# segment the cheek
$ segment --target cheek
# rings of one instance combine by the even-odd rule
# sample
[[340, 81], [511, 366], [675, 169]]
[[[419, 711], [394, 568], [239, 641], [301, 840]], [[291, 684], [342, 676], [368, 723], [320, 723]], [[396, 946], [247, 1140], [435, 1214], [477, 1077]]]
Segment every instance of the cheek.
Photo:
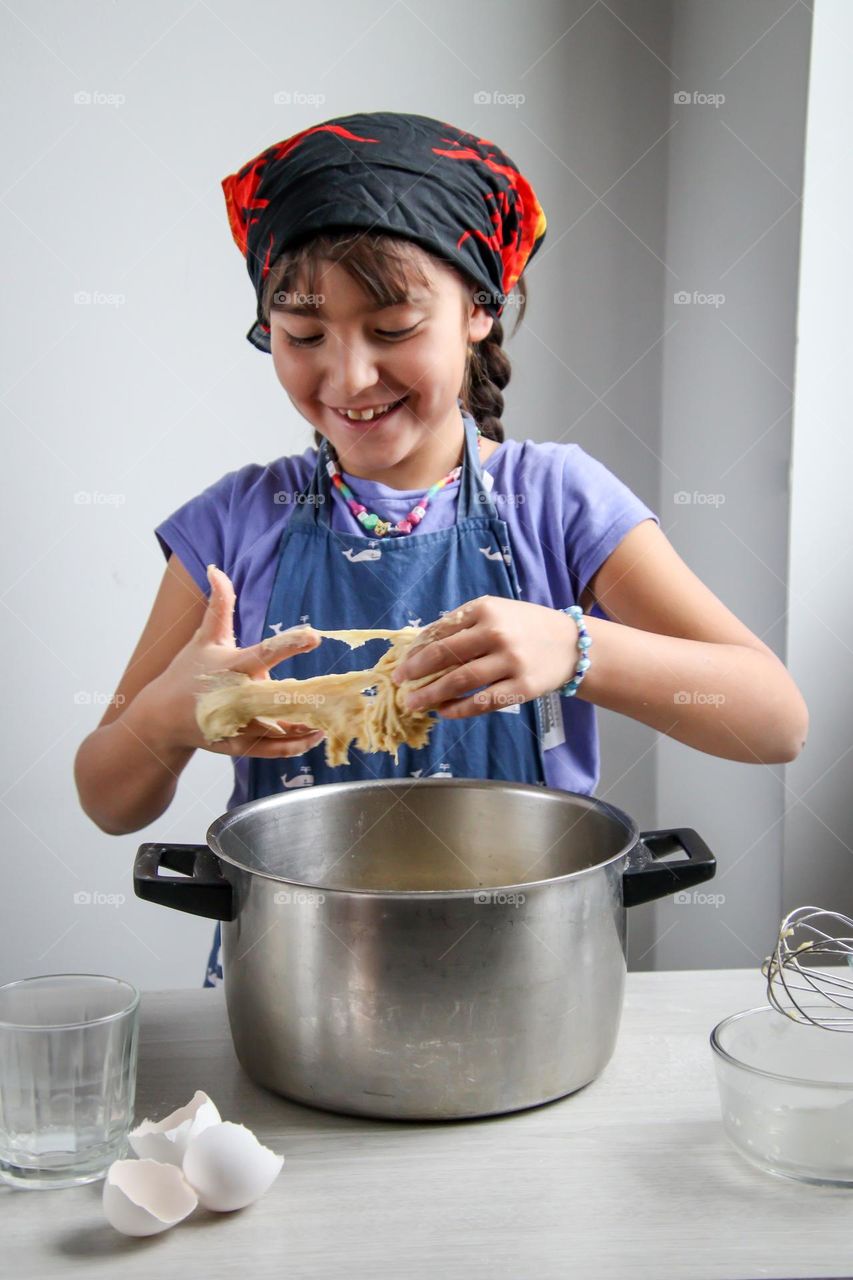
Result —
[[271, 352], [276, 375], [282, 387], [298, 399], [308, 385], [306, 365], [292, 358], [286, 349], [282, 349], [281, 343], [273, 340]]

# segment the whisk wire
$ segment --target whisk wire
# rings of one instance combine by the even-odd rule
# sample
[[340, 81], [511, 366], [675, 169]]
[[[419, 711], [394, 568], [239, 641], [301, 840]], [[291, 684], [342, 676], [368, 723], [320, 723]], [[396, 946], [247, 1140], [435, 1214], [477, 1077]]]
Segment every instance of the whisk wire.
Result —
[[[767, 979], [767, 999], [777, 1010], [793, 1020], [842, 1032], [853, 1032], [853, 936], [827, 932], [822, 924], [853, 930], [853, 920], [839, 913], [812, 906], [804, 906], [795, 909], [783, 918], [773, 955], [763, 961], [761, 972]], [[814, 994], [827, 1004], [827, 1015], [811, 1006], [807, 1009], [794, 992]], [[819, 957], [846, 957], [847, 964], [822, 969], [803, 963]], [[832, 1016], [828, 1010], [832, 1007], [843, 1010], [846, 1016]]]

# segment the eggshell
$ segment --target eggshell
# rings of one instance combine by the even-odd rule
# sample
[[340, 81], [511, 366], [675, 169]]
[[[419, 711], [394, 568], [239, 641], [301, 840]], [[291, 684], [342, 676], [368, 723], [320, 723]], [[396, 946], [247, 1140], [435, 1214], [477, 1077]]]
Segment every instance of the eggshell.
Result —
[[183, 1161], [183, 1174], [205, 1208], [223, 1212], [242, 1208], [252, 1203], [266, 1192], [282, 1169], [284, 1158], [262, 1145], [251, 1130], [240, 1124], [225, 1122], [208, 1128], [190, 1140]]
[[128, 1141], [137, 1156], [173, 1164], [180, 1167], [189, 1141], [208, 1127], [221, 1123], [221, 1117], [215, 1105], [206, 1093], [198, 1089], [189, 1103], [157, 1122], [146, 1119], [128, 1135]]
[[198, 1206], [197, 1196], [185, 1179], [181, 1171], [172, 1164], [165, 1164], [149, 1159], [136, 1160], [117, 1160], [109, 1167], [104, 1184], [102, 1200], [105, 1217], [115, 1229], [124, 1234], [134, 1236], [146, 1236], [164, 1231], [186, 1218]]

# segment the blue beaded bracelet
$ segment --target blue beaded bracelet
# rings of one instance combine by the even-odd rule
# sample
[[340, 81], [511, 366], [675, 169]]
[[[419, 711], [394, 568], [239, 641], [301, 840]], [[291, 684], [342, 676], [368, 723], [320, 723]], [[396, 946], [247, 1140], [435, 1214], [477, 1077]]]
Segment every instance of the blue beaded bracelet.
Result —
[[580, 656], [573, 676], [559, 691], [561, 696], [570, 697], [575, 695], [591, 662], [588, 653], [592, 640], [583, 621], [583, 613], [581, 607], [577, 605], [573, 605], [560, 610], [569, 614], [576, 623], [578, 630], [578, 648]]

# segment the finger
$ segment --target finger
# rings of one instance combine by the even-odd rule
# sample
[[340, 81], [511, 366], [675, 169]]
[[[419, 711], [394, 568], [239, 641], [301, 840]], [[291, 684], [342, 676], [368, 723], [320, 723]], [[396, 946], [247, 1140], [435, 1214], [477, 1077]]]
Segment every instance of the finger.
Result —
[[454, 719], [464, 719], [524, 703], [525, 699], [512, 680], [503, 679], [467, 697], [448, 702], [436, 709], [441, 718]]
[[441, 617], [421, 629], [421, 635], [423, 640], [430, 642], [435, 639], [442, 638], [476, 625], [480, 621], [482, 601], [486, 598], [482, 597], [464, 603], [454, 610], [447, 612]]
[[450, 636], [427, 643], [414, 645], [408, 652], [404, 661], [397, 666], [392, 675], [393, 682], [399, 684], [405, 680], [417, 680], [450, 667], [460, 666], [488, 653], [489, 645], [483, 628], [473, 626], [455, 632]]
[[433, 681], [403, 695], [404, 704], [410, 709], [434, 709], [471, 691], [509, 677], [505, 659], [496, 655], [489, 655], [462, 665]]
[[227, 575], [211, 563], [207, 568], [207, 575], [211, 590], [206, 609], [199, 630], [201, 639], [209, 643], [234, 645], [233, 617], [236, 598], [233, 586]]
[[318, 730], [290, 739], [281, 739], [274, 737], [248, 735], [244, 732], [222, 743], [227, 749], [226, 754], [240, 758], [255, 757], [272, 759], [300, 755], [321, 743], [325, 736], [323, 731]]
[[243, 733], [249, 732], [259, 737], [270, 736], [277, 739], [285, 737], [292, 739], [299, 736], [316, 732], [316, 726], [289, 722], [256, 717], [245, 726]]
[[241, 651], [238, 669], [256, 678], [263, 675], [290, 656], [312, 650], [322, 643], [322, 639], [312, 627], [300, 626], [283, 631]]

